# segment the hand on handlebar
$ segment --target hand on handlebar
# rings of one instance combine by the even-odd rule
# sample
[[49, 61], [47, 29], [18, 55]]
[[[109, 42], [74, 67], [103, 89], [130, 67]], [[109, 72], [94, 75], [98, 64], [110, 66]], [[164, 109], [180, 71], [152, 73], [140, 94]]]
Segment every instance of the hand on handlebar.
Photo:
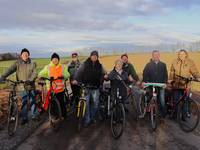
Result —
[[73, 80], [71, 83], [74, 85], [78, 85], [78, 81], [77, 80]]

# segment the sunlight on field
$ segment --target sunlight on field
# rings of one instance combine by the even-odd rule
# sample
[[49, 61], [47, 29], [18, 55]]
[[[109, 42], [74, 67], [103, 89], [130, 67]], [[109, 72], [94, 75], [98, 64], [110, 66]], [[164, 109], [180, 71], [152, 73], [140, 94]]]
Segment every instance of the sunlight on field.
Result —
[[[136, 71], [140, 77], [141, 80], [142, 78], [142, 73], [145, 66], [150, 60], [151, 56], [151, 53], [139, 53], [135, 54], [129, 54], [129, 60], [134, 66], [136, 70]], [[100, 58], [100, 61], [103, 65], [107, 72], [111, 71], [113, 69], [115, 60], [120, 59], [120, 55], [116, 55], [114, 56], [104, 56]], [[164, 52], [166, 53], [161, 53], [161, 60], [167, 64], [168, 72], [169, 74], [170, 67], [172, 62], [176, 57], [177, 59], [177, 53], [168, 53]], [[46, 58], [42, 59], [43, 58], [39, 58], [37, 59], [33, 59], [36, 63], [37, 61], [37, 69], [38, 71], [42, 68], [49, 63], [50, 59]], [[200, 52], [190, 52], [189, 55], [194, 61], [199, 71], [200, 71]], [[12, 65], [14, 61], [0, 61], [0, 74], [6, 70], [7, 68], [8, 67]], [[200, 92], [200, 84], [198, 83], [194, 83], [193, 85], [193, 89], [195, 90], [199, 90]], [[70, 60], [69, 56], [68, 58], [63, 58], [61, 59], [61, 63], [68, 63]], [[85, 57], [80, 57], [80, 60], [84, 61]]]
[[[151, 53], [146, 53], [142, 54], [130, 54], [129, 56], [129, 60], [134, 66], [136, 71], [140, 77], [141, 80], [142, 78], [142, 73], [145, 66], [150, 60], [151, 56]], [[104, 67], [108, 72], [113, 69], [115, 60], [119, 59], [120, 57], [120, 55], [116, 55], [118, 56], [106, 56], [101, 58], [100, 60]], [[169, 73], [171, 64], [174, 59], [177, 58], [177, 53], [161, 53], [161, 61], [165, 62], [167, 66], [168, 70], [168, 74]], [[189, 52], [189, 57], [193, 59], [199, 71], [200, 71], [200, 53], [198, 52], [191, 52], [190, 54]], [[200, 83], [193, 83], [192, 89], [195, 90], [199, 90], [200, 92]]]

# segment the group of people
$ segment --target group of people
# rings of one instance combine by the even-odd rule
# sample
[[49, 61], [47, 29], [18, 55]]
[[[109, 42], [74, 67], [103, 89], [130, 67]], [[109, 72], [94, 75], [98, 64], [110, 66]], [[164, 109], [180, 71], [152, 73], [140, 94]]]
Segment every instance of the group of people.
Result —
[[[92, 51], [89, 56], [85, 61], [81, 63], [79, 59], [78, 53], [72, 53], [72, 58], [71, 62], [67, 65], [60, 63], [60, 58], [57, 53], [53, 53], [51, 57], [51, 62], [47, 65], [37, 74], [36, 67], [36, 63], [30, 60], [30, 53], [28, 49], [22, 49], [20, 59], [15, 62], [7, 71], [2, 74], [0, 78], [0, 82], [5, 80], [12, 73], [16, 72], [16, 79], [19, 80], [25, 81], [30, 84], [29, 94], [22, 84], [18, 87], [22, 98], [22, 109], [21, 114], [22, 120], [22, 124], [28, 123], [28, 118], [26, 106], [27, 104], [27, 97], [30, 93], [31, 112], [33, 120], [37, 115], [37, 111], [35, 107], [34, 92], [35, 86], [34, 81], [38, 78], [45, 77], [49, 78], [53, 77], [55, 79], [59, 77], [64, 78], [54, 81], [53, 88], [55, 94], [60, 103], [63, 118], [67, 115], [66, 109], [66, 105], [64, 99], [65, 94], [63, 89], [65, 88], [63, 79], [69, 79], [73, 95], [72, 99], [77, 104], [81, 94], [81, 90], [78, 84], [83, 83], [86, 88], [86, 112], [84, 122], [84, 126], [88, 127], [91, 123], [95, 123], [98, 112], [99, 101], [100, 93], [100, 88], [102, 87], [105, 80], [111, 80], [111, 94], [115, 94], [118, 88], [123, 102], [126, 100], [127, 92], [126, 84], [132, 83], [136, 86], [140, 85], [145, 82], [164, 83], [171, 83], [173, 80], [174, 100], [178, 101], [179, 97], [184, 94], [183, 92], [186, 87], [185, 82], [176, 76], [177, 75], [188, 77], [194, 76], [193, 77], [200, 81], [200, 74], [197, 69], [192, 59], [190, 59], [186, 50], [180, 50], [178, 53], [178, 57], [172, 63], [170, 70], [169, 77], [166, 64], [160, 60], [160, 52], [155, 49], [152, 53], [152, 57], [145, 67], [143, 71], [143, 77], [141, 81], [137, 74], [133, 65], [129, 62], [127, 54], [123, 54], [119, 59], [115, 61], [114, 67], [112, 71], [108, 73], [105, 70], [99, 59], [99, 55], [98, 51]], [[160, 88], [158, 92], [160, 105], [161, 114], [164, 117], [166, 113], [165, 104], [165, 90]], [[139, 99], [140, 95], [137, 91], [133, 91], [134, 96], [137, 96], [136, 100]], [[47, 81], [47, 90], [50, 90], [50, 85]], [[119, 81], [116, 77], [121, 77]], [[122, 84], [121, 79], [123, 81], [124, 84]], [[47, 105], [45, 109], [49, 108]], [[92, 98], [92, 104], [90, 101]]]

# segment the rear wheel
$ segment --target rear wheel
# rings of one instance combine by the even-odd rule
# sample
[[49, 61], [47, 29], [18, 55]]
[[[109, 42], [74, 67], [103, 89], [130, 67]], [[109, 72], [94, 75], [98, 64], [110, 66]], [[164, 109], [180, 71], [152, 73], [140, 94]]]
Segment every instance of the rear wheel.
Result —
[[52, 98], [49, 106], [49, 119], [50, 123], [53, 128], [53, 129], [57, 130], [59, 127], [59, 123], [61, 120], [62, 115], [61, 110], [60, 104], [56, 97], [53, 97], [53, 100]]
[[7, 124], [8, 135], [10, 136], [14, 135], [17, 129], [18, 121], [18, 115], [19, 115], [17, 103], [11, 99], [9, 101], [8, 115]]
[[199, 122], [199, 111], [198, 106], [196, 102], [190, 98], [186, 101], [186, 100], [179, 103], [178, 107], [178, 111], [177, 115], [179, 124], [182, 130], [186, 132], [190, 132], [194, 130], [197, 126]]
[[121, 104], [117, 104], [113, 107], [111, 115], [111, 129], [113, 137], [117, 139], [118, 138], [122, 135], [125, 125], [125, 113], [123, 105], [120, 103]]

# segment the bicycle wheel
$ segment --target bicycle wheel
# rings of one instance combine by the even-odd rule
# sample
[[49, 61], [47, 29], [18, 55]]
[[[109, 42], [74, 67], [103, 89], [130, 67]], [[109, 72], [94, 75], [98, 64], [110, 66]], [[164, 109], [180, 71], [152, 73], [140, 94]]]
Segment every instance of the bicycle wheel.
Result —
[[42, 105], [43, 105], [42, 97], [41, 92], [37, 91], [36, 92], [35, 100], [36, 102], [36, 108], [38, 113], [41, 114], [43, 109]]
[[51, 100], [50, 104], [49, 105], [49, 120], [52, 127], [57, 130], [58, 128], [58, 124], [61, 119], [62, 116], [60, 104], [56, 97], [53, 97]]
[[188, 99], [190, 100], [180, 102], [178, 106], [178, 110], [177, 115], [179, 124], [182, 130], [186, 132], [190, 132], [194, 130], [197, 126], [199, 122], [199, 111], [198, 106], [196, 102], [190, 98]]
[[99, 103], [99, 114], [98, 112], [99, 116], [99, 119], [102, 121], [106, 119], [107, 115], [107, 96], [105, 94], [101, 94], [100, 96]]
[[116, 104], [113, 108], [111, 114], [111, 129], [113, 137], [116, 139], [120, 137], [122, 135], [124, 127], [125, 127], [125, 113], [124, 106], [120, 103], [118, 104]]
[[14, 100], [10, 99], [9, 102], [8, 114], [7, 123], [7, 127], [8, 135], [11, 136], [15, 134], [17, 128], [18, 122], [18, 114], [19, 116], [18, 108], [17, 104]]
[[151, 104], [150, 105], [150, 115], [151, 127], [153, 131], [155, 131], [157, 127], [158, 119], [158, 108], [156, 103], [154, 99], [152, 99], [150, 103], [153, 103]]
[[86, 108], [86, 101], [84, 99], [80, 99], [79, 102], [77, 111], [78, 125], [78, 131], [80, 131], [82, 126], [83, 120], [85, 114]]
[[133, 110], [133, 112], [134, 120], [138, 121], [139, 118], [138, 113], [137, 105], [136, 100], [133, 95], [132, 97], [131, 95], [131, 103]]

